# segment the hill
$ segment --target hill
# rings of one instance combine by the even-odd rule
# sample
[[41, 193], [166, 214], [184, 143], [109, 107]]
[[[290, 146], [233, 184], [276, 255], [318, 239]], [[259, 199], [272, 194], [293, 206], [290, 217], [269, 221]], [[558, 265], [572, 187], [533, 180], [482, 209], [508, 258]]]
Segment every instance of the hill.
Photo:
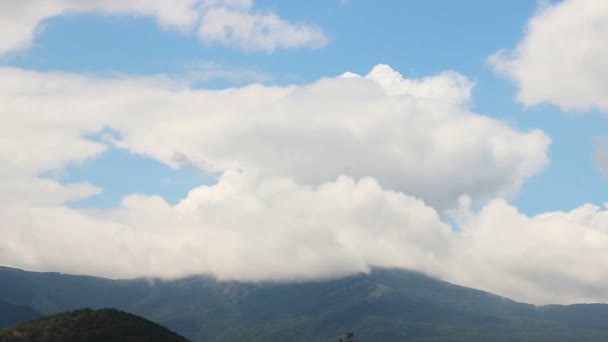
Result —
[[187, 342], [186, 339], [159, 325], [132, 314], [112, 309], [102, 309], [98, 310], [82, 309], [53, 315], [20, 324], [13, 328], [0, 331], [0, 342], [7, 342], [94, 342], [98, 341], [135, 342]]
[[22, 306], [16, 305], [2, 301], [0, 301], [0, 329], [7, 327], [12, 326], [22, 321], [31, 320], [41, 317], [42, 315], [41, 313], [31, 308]]
[[170, 281], [136, 279], [132, 280], [111, 280], [100, 278], [49, 273], [28, 272], [0, 267], [0, 299], [31, 307], [46, 313], [69, 310], [80, 307], [115, 307], [137, 314], [164, 325], [194, 341], [269, 341], [278, 340], [301, 341], [335, 341], [347, 331], [355, 331], [358, 341], [468, 341], [473, 340], [496, 341], [608, 341], [608, 326], [604, 323], [608, 313], [608, 305], [538, 306], [517, 302], [485, 292], [443, 282], [418, 273], [392, 269], [375, 269], [369, 274], [360, 274], [336, 280], [288, 284], [221, 282], [205, 276], [191, 277]]

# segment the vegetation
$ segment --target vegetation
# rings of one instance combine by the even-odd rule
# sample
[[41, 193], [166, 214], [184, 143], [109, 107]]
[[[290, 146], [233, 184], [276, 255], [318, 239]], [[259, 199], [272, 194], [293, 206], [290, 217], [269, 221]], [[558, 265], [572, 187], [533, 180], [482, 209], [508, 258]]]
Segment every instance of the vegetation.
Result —
[[0, 300], [9, 300], [48, 313], [69, 310], [80, 307], [114, 307], [129, 311], [160, 323], [194, 341], [333, 341], [346, 340], [345, 332], [354, 332], [357, 341], [608, 341], [608, 326], [604, 323], [608, 314], [608, 305], [538, 306], [517, 302], [485, 292], [446, 283], [417, 273], [398, 270], [376, 269], [369, 275], [362, 274], [330, 281], [283, 284], [246, 284], [234, 282], [220, 282], [208, 277], [191, 277], [174, 281], [146, 280], [114, 280], [49, 273], [26, 272], [12, 269], [0, 269]]
[[129, 342], [147, 341], [152, 342], [186, 342], [186, 339], [159, 325], [132, 314], [112, 309], [103, 309], [97, 310], [83, 309], [49, 316], [20, 324], [13, 328], [0, 331], [0, 341], [5, 342], [86, 342], [104, 342], [108, 341]]

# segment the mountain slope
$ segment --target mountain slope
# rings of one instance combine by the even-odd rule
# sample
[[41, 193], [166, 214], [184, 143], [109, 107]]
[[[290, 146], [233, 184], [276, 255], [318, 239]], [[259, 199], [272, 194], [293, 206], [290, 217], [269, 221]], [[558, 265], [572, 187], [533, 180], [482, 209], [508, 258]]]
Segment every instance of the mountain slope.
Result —
[[488, 293], [443, 282], [418, 273], [399, 270], [376, 269], [369, 275], [362, 274], [330, 281], [289, 284], [246, 284], [234, 282], [220, 282], [208, 277], [191, 277], [173, 281], [117, 280], [49, 273], [39, 273], [0, 268], [0, 300], [10, 300], [14, 303], [29, 306], [47, 313], [83, 307], [115, 307], [132, 312], [162, 324], [195, 341], [269, 341], [278, 340], [301, 341], [335, 341], [347, 331], [355, 331], [359, 341], [430, 340], [466, 341], [470, 340], [523, 341], [543, 340], [552, 341], [608, 341], [608, 328], [603, 322], [608, 315], [608, 305], [545, 306], [541, 307], [516, 302]]
[[2, 301], [0, 301], [0, 329], [14, 325], [22, 321], [30, 320], [38, 318], [42, 316], [42, 314], [35, 310], [27, 307], [16, 305]]
[[157, 324], [128, 313], [112, 309], [103, 309], [97, 310], [83, 309], [80, 310], [57, 314], [20, 324], [13, 328], [0, 331], [0, 342], [70, 342], [89, 341], [144, 342], [187, 342], [186, 339], [167, 329]]

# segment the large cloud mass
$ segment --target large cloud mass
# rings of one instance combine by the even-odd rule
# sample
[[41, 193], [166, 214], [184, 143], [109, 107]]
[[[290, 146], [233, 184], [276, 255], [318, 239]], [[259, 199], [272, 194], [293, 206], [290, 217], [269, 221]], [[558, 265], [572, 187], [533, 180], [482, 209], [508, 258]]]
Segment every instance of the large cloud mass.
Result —
[[566, 110], [584, 110], [596, 108], [608, 112], [608, 44], [608, 2], [593, 0], [567, 0], [543, 7], [529, 22], [526, 33], [513, 52], [500, 51], [489, 58], [498, 72], [515, 81], [519, 90], [519, 100], [526, 105], [533, 105], [545, 102], [553, 103]]
[[180, 202], [172, 207], [162, 197], [135, 195], [125, 198], [120, 208], [100, 210], [77, 210], [54, 204], [6, 202], [0, 207], [0, 214], [3, 218], [0, 263], [37, 270], [50, 270], [117, 277], [150, 276], [174, 277], [203, 273], [212, 274], [222, 279], [291, 281], [332, 277], [368, 270], [370, 265], [414, 269], [457, 283], [487, 290], [516, 299], [536, 303], [562, 303], [608, 301], [607, 281], [608, 211], [587, 204], [569, 212], [552, 212], [532, 217], [526, 216], [502, 200], [492, 201], [476, 213], [467, 208], [466, 203], [458, 211], [459, 231], [443, 222], [435, 210], [414, 197], [381, 188], [371, 177], [357, 181], [345, 176], [315, 187], [304, 186], [284, 178], [263, 179], [250, 174], [231, 171], [224, 174], [216, 185], [195, 188]]
[[[545, 165], [549, 138], [541, 131], [522, 132], [502, 122], [467, 110], [472, 83], [458, 73], [448, 72], [417, 80], [408, 79], [382, 64], [363, 77], [350, 73], [301, 86], [271, 87], [256, 85], [223, 90], [194, 89], [165, 77], [96, 78], [64, 73], [39, 73], [10, 68], [0, 68], [1, 140], [0, 214], [3, 218], [0, 263], [12, 266], [117, 277], [146, 276], [174, 277], [203, 272], [225, 279], [286, 281], [330, 277], [366, 270], [371, 266], [402, 267], [421, 271], [449, 280], [536, 303], [608, 299], [602, 285], [606, 280], [603, 250], [608, 246], [606, 213], [588, 205], [567, 213], [550, 213], [534, 217], [525, 216], [500, 199], [483, 204], [486, 199], [514, 193], [522, 183]], [[115, 209], [72, 209], [64, 203], [102, 191], [90, 183], [64, 184], [40, 177], [40, 173], [59, 171], [68, 163], [85, 162], [110, 148], [123, 148], [177, 167], [185, 164], [222, 173], [216, 185], [195, 188], [175, 206], [160, 197], [132, 194]], [[458, 228], [445, 223], [446, 212], [457, 213]], [[477, 214], [466, 207], [471, 201], [483, 205]], [[560, 284], [546, 289], [548, 280]], [[101, 133], [101, 139], [86, 138]]]
[[[114, 277], [151, 276], [173, 277], [204, 272], [225, 279], [285, 281], [331, 277], [367, 270], [371, 266], [402, 267], [421, 271], [455, 282], [538, 303], [608, 300], [605, 250], [608, 246], [606, 211], [586, 205], [569, 212], [557, 212], [528, 217], [502, 200], [485, 200], [514, 193], [522, 183], [545, 165], [549, 138], [541, 131], [520, 131], [505, 123], [467, 110], [472, 83], [458, 73], [448, 72], [417, 80], [408, 79], [382, 64], [363, 77], [350, 73], [301, 86], [271, 87], [256, 85], [223, 90], [194, 89], [165, 77], [96, 78], [64, 73], [29, 72], [13, 68], [0, 68], [0, 165], [0, 214], [1, 218], [0, 263], [31, 269], [93, 274]], [[85, 162], [111, 148], [123, 148], [177, 167], [185, 164], [222, 173], [216, 185], [195, 188], [175, 206], [156, 196], [130, 195], [115, 209], [73, 209], [65, 205], [68, 201], [89, 196], [102, 190], [89, 183], [65, 184], [39, 177], [42, 173], [62, 170], [69, 163]], [[456, 214], [457, 228], [445, 222], [448, 211]], [[467, 208], [470, 202], [482, 204], [478, 213]], [[102, 138], [86, 138], [99, 133]]]
[[[470, 112], [462, 104], [468, 101], [471, 83], [457, 73], [445, 73], [420, 80], [408, 80], [387, 66], [378, 66], [364, 77], [346, 76], [324, 79], [306, 86], [268, 87], [256, 85], [224, 90], [195, 90], [163, 78], [127, 79], [97, 79], [62, 73], [43, 74], [8, 68], [0, 69], [0, 98], [4, 123], [0, 130], [7, 142], [0, 150], [0, 160], [5, 165], [3, 173], [35, 175], [41, 172], [60, 168], [68, 162], [81, 161], [102, 152], [107, 145], [85, 139], [82, 134], [98, 132], [109, 127], [120, 132], [120, 137], [107, 137], [108, 142], [177, 167], [186, 163], [208, 171], [243, 170], [259, 173], [265, 177], [289, 177], [302, 184], [318, 185], [344, 174], [358, 179], [372, 176], [382, 186], [416, 196], [442, 210], [456, 205], [459, 196], [468, 195], [476, 201], [514, 194], [526, 178], [534, 174], [545, 165], [549, 138], [541, 131], [520, 132], [500, 121]], [[44, 147], [40, 145], [40, 136], [46, 136]]]
[[[451, 281], [534, 303], [608, 301], [608, 256], [608, 211], [587, 204], [568, 212], [552, 212], [530, 217], [505, 201], [546, 165], [549, 137], [540, 130], [523, 131], [498, 120], [470, 111], [472, 81], [452, 70], [420, 79], [408, 79], [386, 65], [378, 65], [364, 76], [348, 73], [300, 86], [265, 86], [257, 84], [222, 90], [197, 89], [164, 76], [104, 78], [57, 72], [36, 72], [0, 67], [0, 264], [36, 270], [49, 270], [114, 277], [156, 276], [171, 277], [205, 273], [224, 279], [289, 281], [335, 277], [379, 266], [414, 269]], [[216, 42], [248, 50], [323, 46], [328, 38], [315, 26], [290, 23], [271, 12], [255, 11], [251, 0], [184, 0], [122, 1], [31, 0], [0, 3], [0, 53], [27, 48], [43, 20], [68, 13], [94, 12], [152, 16], [163, 26], [198, 34], [205, 42]], [[607, 94], [606, 5], [599, 1], [573, 0], [547, 7], [531, 20], [526, 37], [513, 52], [493, 55], [494, 67], [518, 83], [523, 103], [553, 102], [565, 108], [608, 108]], [[176, 169], [185, 165], [219, 174], [217, 184], [194, 188], [177, 205], [168, 204], [161, 196], [130, 194], [114, 209], [72, 209], [68, 204], [104, 190], [89, 182], [67, 184], [42, 176], [63, 171], [68, 164], [86, 162], [113, 148], [121, 148], [162, 162]], [[603, 163], [604, 147], [600, 141], [596, 161]]]
[[0, 261], [36, 269], [49, 268], [65, 271], [127, 277], [146, 275], [171, 277], [189, 274], [210, 273], [224, 279], [259, 280], [291, 280], [336, 276], [369, 269], [369, 265], [435, 268], [452, 233], [447, 225], [441, 223], [436, 212], [417, 199], [396, 192], [384, 191], [373, 179], [364, 179], [356, 182], [345, 176], [315, 188], [299, 185], [288, 179], [260, 179], [254, 176], [227, 171], [216, 185], [196, 188], [176, 206], [170, 206], [160, 197], [133, 195], [124, 199], [121, 208], [106, 211], [80, 212], [69, 208], [44, 205], [4, 205], [1, 210], [5, 225], [15, 227], [4, 232], [0, 250]]

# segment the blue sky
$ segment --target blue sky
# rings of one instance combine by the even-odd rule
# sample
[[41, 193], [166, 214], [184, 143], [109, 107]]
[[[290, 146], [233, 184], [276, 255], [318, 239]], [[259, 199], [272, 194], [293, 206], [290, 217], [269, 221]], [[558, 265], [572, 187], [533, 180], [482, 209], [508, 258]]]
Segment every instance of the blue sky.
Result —
[[[541, 105], [527, 108], [516, 102], [514, 86], [508, 80], [498, 78], [485, 59], [497, 50], [515, 46], [524, 31], [528, 18], [536, 13], [540, 5], [532, 1], [523, 0], [498, 3], [476, 0], [453, 2], [437, 1], [402, 1], [383, 6], [370, 2], [353, 0], [297, 3], [281, 1], [260, 1], [255, 4], [260, 10], [271, 10], [292, 21], [312, 23], [322, 28], [331, 39], [326, 48], [285, 50], [273, 52], [244, 52], [216, 44], [201, 44], [197, 37], [158, 27], [153, 18], [128, 15], [113, 16], [91, 13], [55, 17], [45, 21], [31, 48], [10, 55], [3, 64], [42, 71], [59, 70], [91, 74], [135, 74], [139, 75], [158, 74], [185, 75], [201, 64], [244, 73], [243, 79], [219, 77], [197, 81], [197, 86], [220, 88], [256, 82], [267, 84], [301, 84], [348, 71], [364, 74], [373, 66], [380, 63], [388, 64], [408, 77], [417, 78], [447, 70], [455, 70], [475, 81], [472, 110], [504, 120], [524, 129], [541, 128], [553, 138], [549, 154], [552, 164], [529, 181], [514, 201], [522, 211], [531, 214], [552, 210], [567, 210], [585, 202], [601, 205], [605, 200], [606, 182], [592, 162], [593, 136], [603, 135], [605, 118], [600, 114], [561, 113], [555, 105]], [[189, 169], [174, 170], [161, 163], [124, 151], [113, 149], [105, 155], [83, 164], [71, 165], [62, 176], [64, 182], [88, 180], [104, 188], [105, 193], [72, 205], [109, 206], [117, 205], [122, 197], [133, 192], [162, 195], [174, 203], [197, 183], [208, 184], [212, 179]], [[128, 170], [147, 169], [144, 177], [130, 175]]]
[[[608, 242], [606, 114], [608, 110], [608, 49], [608, 2], [601, 0], [530, 1], [441, 0], [373, 1], [353, 0], [275, 1], [267, 0], [191, 0], [117, 1], [34, 0], [0, 3], [0, 195], [0, 265], [120, 278], [145, 276], [171, 278], [201, 273], [241, 281], [284, 281], [325, 278], [367, 271], [373, 266], [405, 268], [530, 303], [608, 302]], [[546, 279], [558, 279], [560, 283], [547, 289]]]

